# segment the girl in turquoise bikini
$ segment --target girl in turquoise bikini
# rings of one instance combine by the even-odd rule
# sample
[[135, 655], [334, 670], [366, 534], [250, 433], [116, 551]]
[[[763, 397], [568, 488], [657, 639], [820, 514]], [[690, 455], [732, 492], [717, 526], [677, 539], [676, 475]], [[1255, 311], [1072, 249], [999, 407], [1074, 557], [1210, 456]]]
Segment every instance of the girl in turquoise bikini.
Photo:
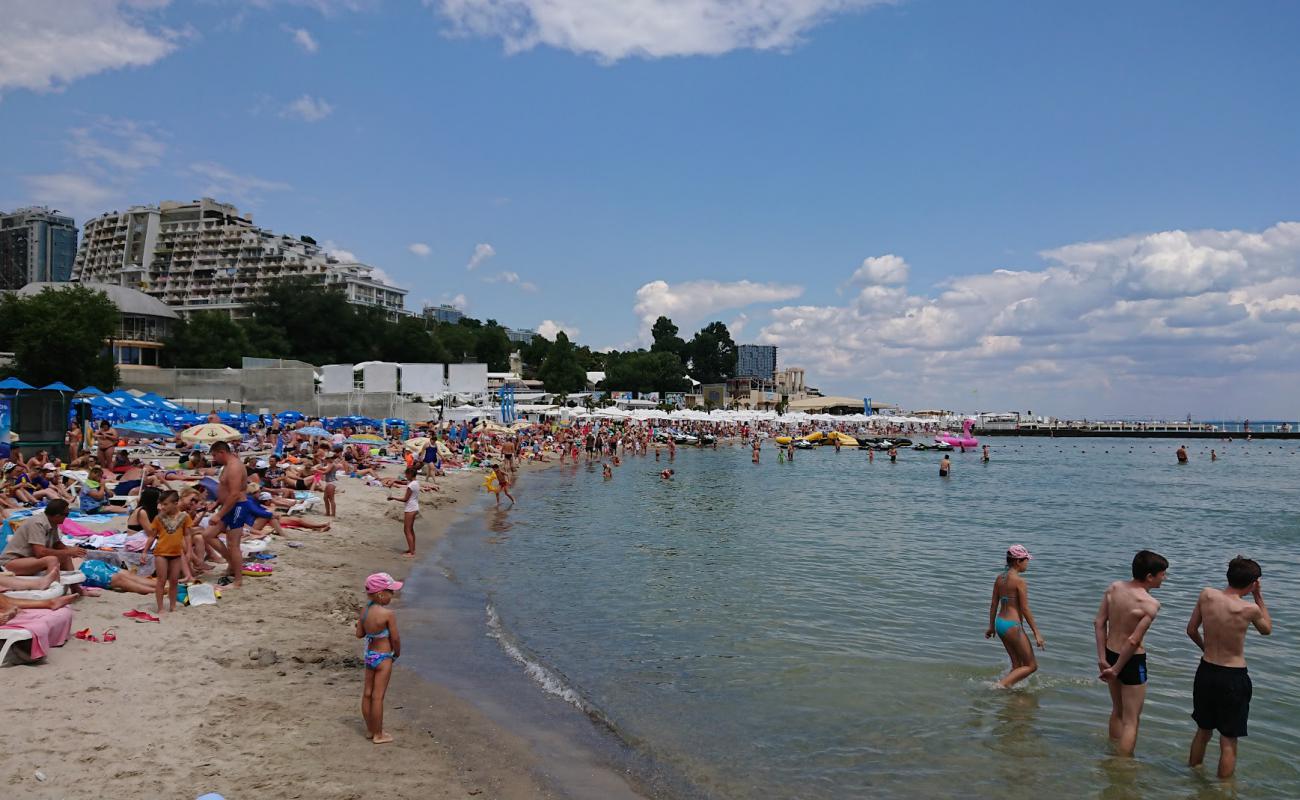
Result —
[[387, 608], [392, 599], [394, 592], [402, 588], [403, 582], [395, 581], [388, 573], [374, 573], [367, 578], [365, 588], [369, 601], [356, 625], [356, 637], [365, 639], [366, 645], [364, 656], [365, 678], [361, 711], [367, 727], [367, 737], [377, 744], [392, 742], [394, 738], [383, 730], [383, 704], [394, 661], [400, 656], [401, 645], [394, 612]]
[[1034, 635], [1038, 648], [1043, 649], [1046, 643], [1039, 632], [1029, 607], [1026, 582], [1022, 576], [1033, 556], [1021, 545], [1013, 545], [1006, 552], [1006, 568], [995, 580], [989, 614], [989, 626], [985, 633], [986, 638], [992, 638], [996, 632], [1007, 651], [1011, 662], [1011, 670], [998, 684], [1005, 689], [1037, 672], [1038, 665], [1023, 626], [1026, 622]]

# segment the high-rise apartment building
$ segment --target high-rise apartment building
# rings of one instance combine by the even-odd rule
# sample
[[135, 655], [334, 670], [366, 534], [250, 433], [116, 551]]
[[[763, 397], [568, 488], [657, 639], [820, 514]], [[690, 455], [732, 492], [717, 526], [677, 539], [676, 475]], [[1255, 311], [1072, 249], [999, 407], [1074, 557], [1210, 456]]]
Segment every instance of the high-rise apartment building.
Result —
[[736, 378], [755, 378], [765, 381], [773, 381], [776, 370], [777, 356], [777, 346], [751, 345], [739, 345], [737, 349]]
[[77, 230], [74, 219], [44, 207], [31, 207], [0, 215], [0, 290], [16, 290], [31, 282], [63, 282], [71, 280], [77, 247]]
[[135, 206], [124, 212], [109, 212], [86, 222], [73, 273], [76, 280], [129, 286], [161, 300], [183, 316], [200, 311], [224, 311], [238, 317], [272, 280], [293, 277], [308, 277], [342, 289], [351, 303], [385, 309], [392, 318], [404, 313], [405, 290], [388, 284], [376, 276], [373, 268], [364, 264], [338, 261], [309, 237], [294, 238], [254, 226], [251, 215], [240, 213], [234, 206], [206, 198], [191, 203], [164, 201], [157, 206]]

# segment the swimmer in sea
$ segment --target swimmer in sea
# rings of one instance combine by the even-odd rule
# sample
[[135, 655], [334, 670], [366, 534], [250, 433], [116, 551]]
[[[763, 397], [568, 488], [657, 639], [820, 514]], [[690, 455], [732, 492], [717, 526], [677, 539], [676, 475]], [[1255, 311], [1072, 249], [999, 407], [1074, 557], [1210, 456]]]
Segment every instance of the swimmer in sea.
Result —
[[1032, 675], [1039, 668], [1023, 626], [1027, 624], [1032, 631], [1038, 648], [1043, 649], [1046, 643], [1038, 630], [1029, 607], [1026, 583], [1022, 576], [1032, 557], [1023, 545], [1014, 545], [1006, 551], [1006, 568], [995, 580], [989, 614], [989, 626], [985, 633], [985, 638], [991, 638], [996, 634], [1006, 649], [1011, 662], [1011, 671], [999, 681], [999, 686], [1006, 688]]
[[1169, 564], [1165, 558], [1149, 550], [1141, 550], [1135, 556], [1132, 563], [1132, 580], [1114, 581], [1105, 592], [1094, 625], [1100, 679], [1108, 684], [1112, 705], [1108, 733], [1120, 756], [1131, 756], [1135, 750], [1141, 714], [1146, 694], [1147, 662], [1143, 641], [1160, 608], [1160, 603], [1149, 593], [1163, 584]]
[[1215, 450], [1211, 448], [1211, 454], [1210, 452], [1211, 460], [1212, 462], [1217, 461], [1217, 454]]
[[982, 463], [989, 463], [990, 459], [989, 446], [984, 444], [982, 447]]
[[948, 456], [945, 454], [941, 460], [939, 466], [939, 473], [940, 477], [948, 477], [950, 470], [951, 462]]
[[1188, 454], [1185, 446], [1180, 446], [1176, 452], [1177, 460], [1179, 464], [1188, 464]]
[[888, 452], [890, 459], [890, 463], [896, 463], [897, 459], [898, 452], [896, 447], [891, 446]]
[[670, 480], [675, 473], [673, 469], [669, 468], [661, 471], [661, 479], [666, 480]]
[[608, 480], [612, 479], [613, 475], [611, 467], [608, 463], [604, 463], [602, 472], [604, 480]]

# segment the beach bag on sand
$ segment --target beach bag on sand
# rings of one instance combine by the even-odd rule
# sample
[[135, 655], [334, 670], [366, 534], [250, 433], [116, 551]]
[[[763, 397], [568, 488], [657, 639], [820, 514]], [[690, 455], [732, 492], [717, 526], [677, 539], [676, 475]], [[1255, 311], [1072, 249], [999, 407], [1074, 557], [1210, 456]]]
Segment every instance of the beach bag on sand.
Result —
[[207, 584], [194, 584], [188, 587], [188, 606], [194, 606], [216, 604], [217, 599], [213, 585]]

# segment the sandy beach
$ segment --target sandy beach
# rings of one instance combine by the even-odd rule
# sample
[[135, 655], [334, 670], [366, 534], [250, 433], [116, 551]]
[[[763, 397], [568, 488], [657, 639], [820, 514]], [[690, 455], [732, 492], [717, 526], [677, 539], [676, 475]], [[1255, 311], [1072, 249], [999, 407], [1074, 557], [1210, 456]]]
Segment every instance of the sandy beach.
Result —
[[[287, 531], [304, 546], [295, 550], [274, 539], [276, 574], [264, 579], [245, 578], [243, 589], [224, 592], [218, 605], [182, 609], [157, 624], [132, 622], [121, 615], [130, 608], [153, 609], [153, 597], [108, 592], [76, 603], [75, 630], [90, 627], [97, 636], [115, 626], [118, 640], [104, 645], [73, 639], [40, 664], [6, 667], [1, 673], [9, 714], [0, 736], [0, 785], [5, 796], [26, 798], [193, 797], [216, 791], [228, 798], [359, 798], [377, 795], [402, 798], [542, 798], [562, 796], [544, 784], [528, 745], [449, 692], [398, 666], [388, 693], [386, 725], [396, 742], [375, 747], [365, 739], [359, 708], [363, 672], [353, 624], [364, 597], [360, 587], [367, 573], [384, 570], [403, 580], [413, 565], [398, 556], [403, 546], [400, 521], [384, 515], [400, 507], [385, 500], [387, 490], [346, 479], [339, 500], [339, 515], [329, 532]], [[481, 474], [464, 471], [439, 480], [441, 494], [424, 496], [417, 530], [424, 555], [480, 489]]]

